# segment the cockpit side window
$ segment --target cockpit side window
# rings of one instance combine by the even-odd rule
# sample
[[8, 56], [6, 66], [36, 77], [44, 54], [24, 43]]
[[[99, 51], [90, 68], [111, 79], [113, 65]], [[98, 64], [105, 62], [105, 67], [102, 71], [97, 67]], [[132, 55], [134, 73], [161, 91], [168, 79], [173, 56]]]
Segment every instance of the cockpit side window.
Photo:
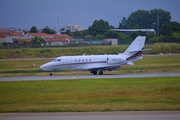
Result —
[[61, 59], [56, 60], [59, 61], [61, 61]]

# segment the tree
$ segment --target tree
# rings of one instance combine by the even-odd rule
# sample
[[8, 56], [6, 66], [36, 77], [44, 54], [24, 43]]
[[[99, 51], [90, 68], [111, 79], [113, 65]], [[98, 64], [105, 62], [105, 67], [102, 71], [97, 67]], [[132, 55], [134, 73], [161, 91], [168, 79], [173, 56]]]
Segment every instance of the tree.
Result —
[[118, 39], [121, 40], [131, 40], [131, 38], [127, 35], [121, 32], [120, 31]]
[[122, 22], [119, 22], [118, 30], [119, 29], [124, 29], [128, 28], [127, 24], [126, 23], [127, 21], [126, 17], [123, 17], [121, 21]]
[[157, 31], [157, 28], [160, 28], [165, 24], [169, 22], [170, 22], [171, 17], [170, 12], [165, 11], [161, 9], [154, 9], [149, 11], [145, 10], [138, 10], [136, 11], [131, 13], [127, 20], [125, 24], [128, 28], [138, 28], [142, 29], [153, 28]]
[[96, 36], [98, 34], [103, 34], [108, 30], [110, 29], [109, 23], [108, 22], [101, 19], [99, 21], [97, 20], [94, 21], [92, 27], [91, 25], [88, 29], [88, 33], [94, 36]]
[[125, 25], [127, 20], [126, 21], [126, 17], [123, 17], [122, 21], [121, 19], [121, 24], [124, 25]]
[[85, 37], [83, 36], [88, 35], [88, 31], [86, 30], [80, 31], [81, 35], [81, 36]]
[[138, 36], [147, 36], [146, 32], [140, 31], [136, 32], [134, 32], [130, 35], [132, 39], [134, 39]]
[[157, 35], [153, 33], [149, 33], [151, 34], [147, 34], [146, 37], [146, 42], [151, 42], [149, 43], [153, 42], [157, 42]]
[[128, 24], [123, 25], [121, 24], [123, 23], [119, 23], [118, 29], [126, 29], [131, 28], [126, 25]]
[[138, 28], [145, 29], [145, 28], [149, 28], [149, 20], [150, 22], [149, 17], [150, 16], [149, 11], [145, 10], [137, 10], [139, 11], [132, 12], [128, 18], [128, 21], [127, 19], [126, 23], [130, 28], [134, 28], [138, 26]]
[[154, 43], [158, 42], [158, 38], [155, 34], [154, 36], [149, 37], [148, 40], [145, 41], [149, 43]]
[[77, 37], [75, 38], [80, 37], [81, 37], [81, 32], [79, 31], [75, 31], [77, 32], [73, 32], [73, 37]]
[[70, 30], [66, 30], [66, 32], [65, 33], [70, 36], [72, 37], [71, 31]]
[[115, 27], [111, 25], [110, 26], [109, 25], [110, 29], [115, 29]]
[[[167, 23], [169, 23], [171, 18], [170, 12], [162, 10], [163, 9], [152, 9], [154, 10], [150, 10], [150, 18], [149, 16], [150, 21], [149, 25], [152, 26], [150, 25], [155, 24], [156, 27], [154, 28], [157, 29], [157, 27], [161, 28], [161, 27]], [[157, 26], [158, 23], [160, 25]]]
[[65, 29], [63, 28], [61, 28], [60, 31], [65, 31]]
[[32, 26], [29, 32], [32, 33], [37, 33], [38, 31], [36, 27], [37, 26]]
[[44, 27], [42, 31], [43, 33], [52, 34], [56, 34], [56, 31], [52, 29], [51, 29], [47, 26], [45, 28]]
[[93, 39], [93, 36], [91, 35], [86, 35], [85, 34], [84, 39], [88, 40]]
[[104, 33], [105, 38], [118, 38], [119, 37], [118, 33], [114, 31], [109, 30]]
[[173, 32], [173, 37], [178, 38], [180, 38], [180, 31], [178, 32]]
[[100, 34], [97, 34], [95, 37], [95, 39], [101, 39], [101, 40], [105, 38], [104, 35]]
[[158, 34], [165, 36], [173, 36], [173, 33], [176, 32], [180, 32], [180, 23], [176, 22], [170, 22], [166, 24], [160, 29], [160, 33]]
[[41, 39], [38, 37], [34, 37], [32, 41], [31, 41], [33, 45], [41, 45]]

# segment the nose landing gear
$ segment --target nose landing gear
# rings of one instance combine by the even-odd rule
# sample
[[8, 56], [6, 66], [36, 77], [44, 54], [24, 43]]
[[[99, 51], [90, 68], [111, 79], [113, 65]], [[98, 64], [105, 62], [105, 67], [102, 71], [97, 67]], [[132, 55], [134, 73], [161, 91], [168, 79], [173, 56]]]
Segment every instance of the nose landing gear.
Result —
[[52, 76], [53, 76], [53, 73], [51, 71], [49, 75]]

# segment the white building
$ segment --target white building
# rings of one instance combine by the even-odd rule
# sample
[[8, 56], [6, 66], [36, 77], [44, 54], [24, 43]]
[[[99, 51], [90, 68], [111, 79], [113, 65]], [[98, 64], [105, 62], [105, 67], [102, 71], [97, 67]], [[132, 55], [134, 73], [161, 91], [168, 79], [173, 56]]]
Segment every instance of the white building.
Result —
[[12, 41], [16, 39], [17, 40], [25, 40], [23, 41], [27, 40], [31, 41], [33, 37], [31, 36], [6, 36], [5, 38], [5, 42], [8, 43], [13, 43], [15, 41]]
[[74, 24], [68, 24], [63, 26], [62, 25], [61, 30], [64, 29], [65, 31], [70, 30], [72, 32], [81, 31], [85, 30], [83, 28], [78, 25]]
[[106, 38], [108, 39], [104, 39], [104, 41], [109, 42], [110, 42], [111, 45], [118, 45], [118, 39], [114, 38]]

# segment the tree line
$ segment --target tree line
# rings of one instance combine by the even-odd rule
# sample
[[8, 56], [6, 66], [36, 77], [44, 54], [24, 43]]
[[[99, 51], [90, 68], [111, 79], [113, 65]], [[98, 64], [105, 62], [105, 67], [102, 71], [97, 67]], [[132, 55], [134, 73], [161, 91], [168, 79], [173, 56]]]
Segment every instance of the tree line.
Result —
[[[136, 11], [131, 13], [128, 18], [124, 17], [122, 19], [117, 28], [111, 25], [109, 25], [108, 21], [106, 21], [102, 19], [98, 20], [94, 20], [91, 26], [89, 26], [87, 30], [72, 32], [68, 30], [65, 33], [75, 38], [92, 39], [97, 39], [112, 38], [116, 38], [119, 40], [131, 40], [140, 35], [148, 36], [147, 37], [147, 41], [150, 42], [176, 42], [180, 43], [180, 23], [173, 21], [171, 21], [171, 16], [170, 12], [160, 9], [154, 9], [149, 11], [145, 10], [138, 10]], [[131, 33], [133, 34], [127, 35], [123, 33], [119, 33], [111, 30], [112, 29], [154, 29], [156, 32], [156, 34], [148, 34], [145, 32], [140, 31], [136, 32]], [[56, 34], [56, 31], [55, 31], [47, 26], [46, 27], [42, 29], [42, 32], [50, 34]], [[29, 32], [38, 32], [36, 27], [34, 25], [30, 30]]]

